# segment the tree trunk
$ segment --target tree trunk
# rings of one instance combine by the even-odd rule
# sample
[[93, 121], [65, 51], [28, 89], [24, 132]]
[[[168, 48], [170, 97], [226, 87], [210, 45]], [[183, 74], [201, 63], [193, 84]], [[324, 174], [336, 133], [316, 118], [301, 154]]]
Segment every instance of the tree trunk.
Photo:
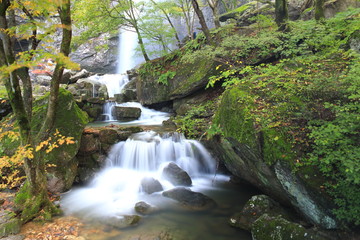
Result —
[[[32, 133], [30, 127], [30, 121], [31, 111], [25, 109], [24, 102], [32, 100], [32, 95], [22, 95], [19, 80], [19, 76], [23, 81], [25, 90], [32, 87], [29, 78], [28, 71], [24, 68], [8, 73], [5, 79], [5, 84], [10, 102], [12, 107], [20, 129], [21, 143], [23, 147], [35, 149], [38, 144], [49, 136], [54, 123], [59, 89], [59, 84], [63, 71], [64, 67], [60, 59], [57, 64], [55, 70], [52, 80], [47, 112], [43, 125], [38, 134]], [[21, 221], [26, 222], [42, 214], [46, 218], [59, 211], [51, 202], [48, 197], [47, 190], [47, 183], [45, 167], [45, 153], [42, 151], [37, 152], [33, 150], [33, 159], [26, 158], [24, 161], [24, 167], [27, 179], [25, 184], [21, 187], [16, 197], [15, 202], [21, 213]], [[63, 35], [60, 52], [60, 55], [68, 56], [70, 50], [71, 34], [70, 0], [63, 0], [59, 10], [60, 17], [63, 28]], [[4, 31], [0, 31], [0, 55], [1, 59], [0, 63], [3, 65], [8, 65], [16, 64], [10, 37]], [[10, 4], [10, 0], [0, 1], [0, 29], [8, 29], [6, 15], [7, 10]]]
[[325, 19], [324, 10], [324, 0], [315, 0], [315, 18], [317, 22], [321, 22]]
[[277, 24], [279, 31], [287, 31], [289, 30], [288, 23], [288, 14], [287, 1], [285, 0], [275, 0], [275, 20]]
[[143, 56], [146, 62], [150, 61], [150, 59], [147, 54], [144, 43], [143, 42], [143, 41], [140, 31], [135, 23], [134, 27], [138, 37], [138, 42], [140, 46]]
[[206, 40], [207, 43], [209, 44], [213, 44], [212, 38], [211, 37], [210, 32], [208, 28], [203, 14], [201, 10], [197, 1], [198, 0], [191, 0], [192, 4], [196, 14], [197, 14], [202, 30], [204, 33]]
[[218, 15], [218, 7], [219, 1], [217, 0], [211, 1], [213, 0], [207, 0], [208, 4], [212, 11], [213, 15], [214, 23], [216, 28], [222, 27], [221, 26]]

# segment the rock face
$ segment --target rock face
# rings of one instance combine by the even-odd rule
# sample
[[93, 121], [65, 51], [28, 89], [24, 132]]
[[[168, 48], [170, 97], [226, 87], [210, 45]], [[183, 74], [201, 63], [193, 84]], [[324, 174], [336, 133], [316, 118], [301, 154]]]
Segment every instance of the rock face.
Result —
[[88, 71], [98, 73], [116, 73], [117, 59], [118, 37], [116, 36], [111, 37], [109, 34], [104, 34], [92, 39], [86, 43], [80, 46], [72, 53], [70, 55], [71, 60], [75, 62], [80, 64], [80, 66]]
[[139, 75], [136, 83], [136, 87], [138, 99], [143, 105], [149, 105], [167, 102], [170, 101], [188, 96], [191, 94], [196, 92], [201, 89], [204, 89], [208, 82], [209, 77], [215, 74], [218, 70], [216, 70], [217, 63], [210, 59], [204, 57], [200, 62], [183, 64], [182, 66], [177, 69], [176, 74], [173, 79], [168, 81], [168, 85], [161, 84], [157, 83], [158, 77], [153, 77], [149, 75], [143, 76]]
[[115, 106], [112, 111], [112, 115], [118, 120], [126, 121], [130, 121], [139, 119], [141, 115], [141, 110], [140, 108], [132, 107], [127, 107]]
[[192, 181], [188, 173], [183, 170], [178, 166], [175, 163], [171, 162], [163, 169], [162, 177], [170, 182], [174, 185], [176, 186], [180, 185], [185, 186], [190, 186], [192, 185]]
[[183, 206], [186, 208], [193, 210], [204, 210], [212, 208], [216, 205], [215, 201], [210, 198], [202, 193], [194, 192], [189, 189], [182, 187], [179, 187], [166, 191], [163, 192], [162, 195], [169, 198], [173, 199], [177, 201]]
[[150, 177], [145, 177], [147, 178], [142, 179], [141, 184], [141, 189], [142, 191], [148, 193], [146, 194], [151, 194], [155, 192], [159, 192], [163, 190], [163, 188], [161, 184], [158, 180], [155, 179]]
[[282, 128], [276, 131], [270, 130], [264, 130], [259, 133], [255, 131], [255, 124], [251, 118], [246, 117], [252, 106], [247, 97], [249, 93], [239, 87], [234, 87], [224, 93], [220, 106], [215, 117], [215, 123], [220, 125], [226, 138], [220, 138], [212, 143], [210, 147], [218, 157], [222, 160], [229, 171], [236, 176], [248, 182], [262, 190], [266, 194], [279, 201], [286, 204], [291, 205], [306, 219], [310, 222], [327, 229], [337, 228], [337, 224], [334, 217], [330, 211], [333, 207], [331, 200], [319, 193], [318, 188], [314, 188], [307, 182], [292, 172], [291, 169], [286, 162], [291, 159], [295, 159], [290, 143], [286, 140], [286, 133]]
[[[57, 129], [60, 134], [66, 137], [73, 137], [74, 143], [68, 145], [64, 144], [52, 150], [47, 156], [48, 163], [54, 165], [54, 167], [48, 168], [48, 187], [50, 192], [62, 192], [68, 190], [72, 185], [77, 171], [78, 161], [75, 157], [79, 149], [81, 136], [84, 128], [88, 121], [88, 117], [76, 104], [71, 93], [63, 89], [60, 89], [58, 100], [59, 100], [59, 106], [56, 115], [54, 130], [51, 134], [54, 139], [55, 129]], [[32, 122], [31, 128], [37, 131], [43, 122], [46, 112], [48, 95], [45, 96], [34, 102]]]

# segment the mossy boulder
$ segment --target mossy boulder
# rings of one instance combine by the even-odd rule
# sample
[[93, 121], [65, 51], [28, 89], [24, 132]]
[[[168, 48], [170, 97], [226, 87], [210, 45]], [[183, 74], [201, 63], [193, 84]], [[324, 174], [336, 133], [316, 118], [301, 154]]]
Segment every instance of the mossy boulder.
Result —
[[331, 201], [327, 201], [321, 195], [317, 194], [318, 190], [311, 188], [311, 184], [307, 184], [292, 171], [292, 166], [293, 162], [296, 158], [296, 154], [291, 144], [291, 136], [286, 127], [278, 128], [260, 127], [256, 117], [255, 113], [254, 99], [246, 88], [234, 87], [224, 92], [217, 112], [214, 119], [214, 123], [222, 128], [223, 137], [215, 139], [211, 146], [215, 154], [222, 160], [229, 171], [236, 176], [250, 183], [260, 189], [266, 194], [283, 203], [290, 204], [305, 218], [310, 222], [328, 229], [335, 228], [337, 225], [329, 209], [331, 209]]
[[[75, 157], [80, 147], [80, 141], [84, 127], [88, 122], [88, 115], [80, 109], [75, 102], [71, 93], [64, 89], [60, 88], [58, 99], [58, 106], [55, 123], [51, 133], [51, 135], [55, 140], [57, 131], [63, 136], [73, 138], [74, 143], [59, 145], [59, 147], [54, 149], [46, 155], [46, 163], [50, 164], [54, 167], [47, 168], [49, 183], [54, 183], [55, 185], [48, 186], [50, 191], [55, 192], [62, 192], [67, 190], [71, 187], [76, 175], [78, 162]], [[33, 131], [37, 131], [40, 129], [46, 114], [48, 97], [48, 94], [34, 102], [32, 123], [31, 121], [31, 127]], [[53, 178], [57, 181], [52, 181]]]
[[269, 216], [268, 214], [264, 214], [253, 223], [251, 232], [253, 240], [276, 240], [285, 239], [304, 240], [308, 239], [317, 240], [325, 240], [325, 238], [317, 234], [311, 229], [306, 229], [301, 225], [287, 220], [280, 216]]
[[151, 76], [151, 74], [146, 74], [140, 75], [137, 79], [136, 87], [138, 100], [145, 105], [150, 105], [158, 103], [161, 103], [185, 97], [200, 90], [205, 88], [208, 82], [209, 77], [217, 74], [218, 70], [215, 67], [220, 64], [208, 58], [204, 58], [199, 61], [194, 63], [187, 63], [179, 65], [176, 70], [176, 75], [172, 79], [168, 80], [168, 84], [164, 84], [158, 83], [159, 76]]
[[249, 199], [248, 201], [240, 212], [236, 213], [230, 218], [229, 223], [231, 226], [240, 228], [245, 230], [250, 231], [254, 222], [265, 213], [271, 216], [277, 216], [281, 215], [286, 219], [290, 219], [291, 217], [289, 213], [284, 210], [278, 203], [269, 197], [265, 195], [256, 195]]
[[15, 217], [15, 213], [6, 210], [2, 210], [0, 213], [0, 238], [5, 237], [9, 235], [16, 234], [20, 232], [21, 224], [21, 220]]

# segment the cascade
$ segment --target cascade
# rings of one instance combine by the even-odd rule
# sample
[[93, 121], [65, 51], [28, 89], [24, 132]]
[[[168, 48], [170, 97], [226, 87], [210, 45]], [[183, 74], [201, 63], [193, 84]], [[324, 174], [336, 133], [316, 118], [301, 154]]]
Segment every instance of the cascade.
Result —
[[65, 195], [62, 201], [62, 207], [66, 214], [70, 214], [77, 213], [84, 214], [88, 217], [94, 217], [115, 216], [121, 214], [129, 214], [133, 213], [133, 209], [136, 202], [145, 200], [153, 205], [157, 205], [161, 196], [154, 194], [153, 199], [149, 199], [150, 195], [140, 192], [141, 180], [146, 177], [152, 177], [160, 181], [164, 189], [169, 189], [174, 187], [171, 183], [163, 179], [161, 174], [164, 167], [170, 162], [174, 162], [189, 174], [193, 181], [193, 187], [198, 187], [196, 183], [207, 175], [213, 176], [215, 172], [215, 161], [201, 144], [194, 140], [188, 140], [181, 134], [176, 133], [166, 134], [162, 136], [154, 132], [150, 131], [132, 135], [128, 140], [115, 144], [108, 155], [105, 168], [99, 173], [87, 187], [74, 190]]

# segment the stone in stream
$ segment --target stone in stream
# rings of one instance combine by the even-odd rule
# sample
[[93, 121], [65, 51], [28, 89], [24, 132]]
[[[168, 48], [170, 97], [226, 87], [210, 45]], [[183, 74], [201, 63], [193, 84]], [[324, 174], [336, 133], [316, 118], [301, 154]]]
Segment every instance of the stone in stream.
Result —
[[203, 194], [198, 192], [194, 192], [187, 188], [182, 187], [178, 187], [167, 191], [165, 191], [161, 194], [165, 197], [167, 197], [173, 199], [179, 202], [180, 204], [186, 208], [193, 210], [206, 210], [212, 208], [216, 206], [216, 202], [214, 200]]
[[142, 179], [141, 184], [141, 190], [146, 193], [151, 194], [155, 192], [158, 192], [163, 191], [163, 188], [160, 182], [157, 180], [151, 177], [146, 177]]
[[125, 215], [121, 216], [115, 216], [107, 218], [102, 220], [102, 223], [106, 224], [106, 225], [121, 229], [135, 225], [141, 220], [141, 217], [137, 215]]
[[127, 107], [115, 106], [112, 111], [112, 115], [118, 120], [130, 121], [139, 119], [141, 115], [141, 109], [136, 107]]
[[177, 185], [190, 186], [192, 185], [192, 181], [188, 173], [183, 170], [177, 165], [175, 163], [171, 162], [163, 169], [162, 177], [170, 182], [174, 185], [177, 186]]
[[137, 213], [144, 214], [149, 214], [155, 211], [156, 209], [157, 211], [157, 208], [143, 201], [136, 203], [135, 206], [135, 210]]

